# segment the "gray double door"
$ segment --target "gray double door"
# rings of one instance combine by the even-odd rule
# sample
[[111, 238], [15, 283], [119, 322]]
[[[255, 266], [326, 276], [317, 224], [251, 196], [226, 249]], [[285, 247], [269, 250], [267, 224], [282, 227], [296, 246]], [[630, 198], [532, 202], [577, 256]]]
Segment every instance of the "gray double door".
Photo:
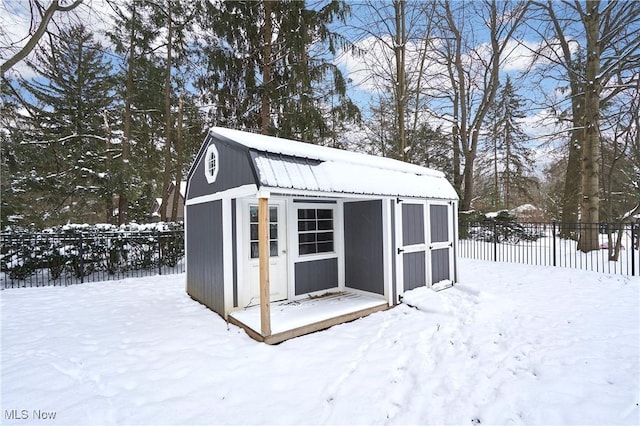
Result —
[[396, 229], [398, 265], [397, 270], [401, 293], [418, 287], [425, 286], [439, 288], [450, 286], [453, 281], [453, 244], [454, 240], [453, 231], [453, 214], [455, 206], [446, 202], [418, 201], [401, 201], [396, 212]]

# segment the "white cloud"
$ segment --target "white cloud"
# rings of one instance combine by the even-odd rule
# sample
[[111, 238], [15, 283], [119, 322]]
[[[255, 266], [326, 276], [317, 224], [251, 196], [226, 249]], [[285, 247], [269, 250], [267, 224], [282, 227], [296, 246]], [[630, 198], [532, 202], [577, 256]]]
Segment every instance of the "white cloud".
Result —
[[525, 71], [532, 63], [535, 56], [534, 52], [540, 47], [540, 43], [523, 40], [510, 40], [505, 47], [505, 57], [500, 68], [504, 72], [514, 72]]

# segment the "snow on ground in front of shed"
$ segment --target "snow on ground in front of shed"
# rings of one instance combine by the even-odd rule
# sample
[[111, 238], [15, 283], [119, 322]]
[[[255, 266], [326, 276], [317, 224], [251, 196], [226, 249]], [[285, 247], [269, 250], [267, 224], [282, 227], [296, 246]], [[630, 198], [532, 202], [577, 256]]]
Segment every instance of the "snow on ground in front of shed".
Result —
[[[243, 331], [224, 322], [219, 316], [189, 298], [184, 291], [184, 275], [162, 276], [61, 287], [2, 290], [2, 424], [17, 424], [435, 424], [639, 424], [640, 382], [639, 279], [573, 270], [460, 259], [461, 283], [438, 293], [423, 288], [406, 293], [403, 305], [353, 322], [270, 346], [251, 340]], [[55, 413], [54, 420], [38, 420], [33, 416], [43, 412]], [[28, 421], [10, 419], [27, 415]]]

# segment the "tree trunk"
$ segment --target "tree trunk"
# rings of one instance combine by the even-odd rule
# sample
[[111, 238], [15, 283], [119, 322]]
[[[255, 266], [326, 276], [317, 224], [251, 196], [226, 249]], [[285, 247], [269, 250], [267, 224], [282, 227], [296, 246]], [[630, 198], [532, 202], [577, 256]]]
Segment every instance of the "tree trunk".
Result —
[[497, 130], [494, 126], [493, 145], [493, 157], [494, 155], [493, 161], [494, 171], [493, 169], [494, 175], [494, 185], [493, 206], [491, 207], [496, 208], [499, 204], [500, 200], [499, 193], [499, 188], [498, 165], [498, 158], [497, 154], [498, 150], [497, 141]]
[[454, 95], [453, 110], [453, 118], [454, 124], [452, 130], [453, 161], [453, 171], [454, 187], [460, 198], [462, 195], [462, 175], [460, 166], [461, 164], [461, 151], [460, 132], [457, 123], [459, 123], [459, 103], [458, 99], [459, 95], [457, 91]]
[[271, 114], [270, 89], [271, 84], [272, 62], [272, 22], [271, 18], [272, 8], [272, 0], [263, 0], [264, 20], [263, 32], [264, 52], [263, 75], [263, 83], [261, 113], [261, 126], [262, 134], [268, 135], [269, 131]]
[[587, 13], [583, 18], [586, 32], [587, 44], [586, 48], [587, 52], [585, 83], [585, 108], [583, 161], [582, 190], [582, 214], [581, 221], [583, 225], [578, 244], [578, 249], [585, 252], [599, 249], [599, 231], [597, 225], [599, 221], [599, 193], [600, 159], [599, 124], [600, 100], [600, 58], [599, 31], [600, 18], [599, 11], [599, 0], [587, 0]]
[[505, 144], [505, 151], [506, 155], [505, 160], [505, 168], [504, 172], [505, 174], [504, 179], [505, 193], [505, 197], [504, 208], [509, 210], [510, 206], [511, 178], [510, 180], [511, 174], [511, 145], [510, 132], [506, 131], [504, 136]]
[[179, 199], [180, 199], [181, 195], [187, 196], [185, 194], [181, 194], [181, 187], [183, 163], [183, 133], [182, 129], [183, 125], [184, 91], [180, 96], [179, 101], [179, 107], [177, 121], [177, 135], [175, 143], [176, 145], [176, 184], [174, 188], [174, 194], [171, 217], [171, 221], [175, 222], [177, 220]]
[[[118, 185], [118, 225], [128, 222], [128, 199], [127, 194], [128, 190], [129, 162], [129, 155], [132, 132], [132, 100], [134, 88], [135, 42], [135, 25], [131, 25], [129, 44], [129, 52], [127, 63], [127, 72], [125, 96], [123, 136], [121, 160], [121, 168], [119, 172]], [[136, 14], [135, 3], [133, 3], [132, 18], [133, 23], [136, 19]]]
[[405, 123], [406, 95], [405, 60], [406, 46], [405, 11], [405, 0], [394, 0], [395, 19], [396, 29], [394, 44], [396, 67], [396, 82], [395, 86], [396, 106], [396, 115], [398, 126], [398, 140], [399, 156], [403, 161], [407, 161], [408, 153], [406, 139]]
[[113, 216], [113, 196], [111, 183], [113, 178], [112, 176], [111, 163], [111, 130], [108, 118], [108, 113], [105, 109], [103, 112], [103, 117], [105, 132], [105, 169], [106, 177], [108, 180], [106, 185], [106, 194], [104, 194], [105, 200], [105, 210], [106, 214], [105, 223], [111, 223]]
[[[164, 96], [165, 108], [165, 135], [164, 158], [163, 184], [162, 189], [161, 220], [166, 221], [169, 208], [168, 203], [169, 192], [171, 181], [171, 174], [172, 164], [171, 160], [172, 134], [172, 126], [173, 124], [171, 110], [171, 81], [172, 59], [172, 43], [173, 31], [171, 9], [171, 1], [169, 1], [167, 12], [167, 58], [165, 74]], [[176, 186], [180, 183], [176, 182]]]
[[[581, 157], [582, 135], [582, 112], [578, 113], [578, 109], [574, 108], [574, 128], [571, 132], [571, 138], [568, 148], [568, 161], [565, 176], [562, 206], [562, 212], [560, 230], [560, 238], [575, 239], [573, 224], [578, 223], [578, 210], [580, 203], [582, 166]], [[576, 99], [574, 103], [580, 104], [580, 112], [582, 109], [582, 101]], [[575, 128], [579, 123], [580, 129]]]

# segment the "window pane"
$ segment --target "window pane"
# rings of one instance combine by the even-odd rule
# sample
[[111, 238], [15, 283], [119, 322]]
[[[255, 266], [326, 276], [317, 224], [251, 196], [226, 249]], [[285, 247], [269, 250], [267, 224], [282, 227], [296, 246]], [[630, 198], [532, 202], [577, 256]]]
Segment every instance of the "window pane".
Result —
[[271, 241], [270, 244], [270, 256], [273, 257], [277, 257], [278, 255], [278, 244], [277, 240], [275, 241]]
[[319, 253], [324, 252], [333, 252], [333, 242], [327, 242], [323, 243], [318, 243], [318, 248], [317, 252]]
[[250, 223], [257, 223], [258, 221], [258, 207], [256, 206], [250, 206]]
[[258, 239], [258, 224], [256, 224], [252, 223], [251, 225], [250, 223], [250, 240], [257, 241]]
[[300, 244], [299, 247], [299, 253], [300, 255], [316, 253], [316, 245], [313, 243], [309, 244]]
[[332, 230], [333, 228], [333, 221], [331, 220], [319, 220], [318, 223], [318, 229], [321, 230]]
[[300, 244], [305, 243], [312, 243], [316, 241], [316, 235], [313, 233], [307, 233], [305, 234], [299, 234], [299, 242]]
[[307, 221], [303, 220], [298, 222], [298, 230], [301, 231], [315, 231], [316, 229], [316, 224], [315, 220], [311, 221]]
[[258, 242], [251, 242], [250, 244], [251, 258], [257, 258], [259, 257], [259, 253]]
[[298, 209], [298, 219], [315, 219], [316, 217], [316, 210], [314, 209]]
[[277, 224], [270, 224], [269, 238], [272, 239], [277, 239], [278, 237], [278, 233]]
[[333, 210], [329, 209], [318, 209], [317, 211], [318, 219], [332, 219], [333, 215]]
[[318, 233], [317, 236], [317, 240], [320, 242], [333, 241], [333, 232], [324, 232], [322, 233]]
[[269, 221], [272, 222], [277, 222], [277, 207], [270, 207], [269, 216]]

